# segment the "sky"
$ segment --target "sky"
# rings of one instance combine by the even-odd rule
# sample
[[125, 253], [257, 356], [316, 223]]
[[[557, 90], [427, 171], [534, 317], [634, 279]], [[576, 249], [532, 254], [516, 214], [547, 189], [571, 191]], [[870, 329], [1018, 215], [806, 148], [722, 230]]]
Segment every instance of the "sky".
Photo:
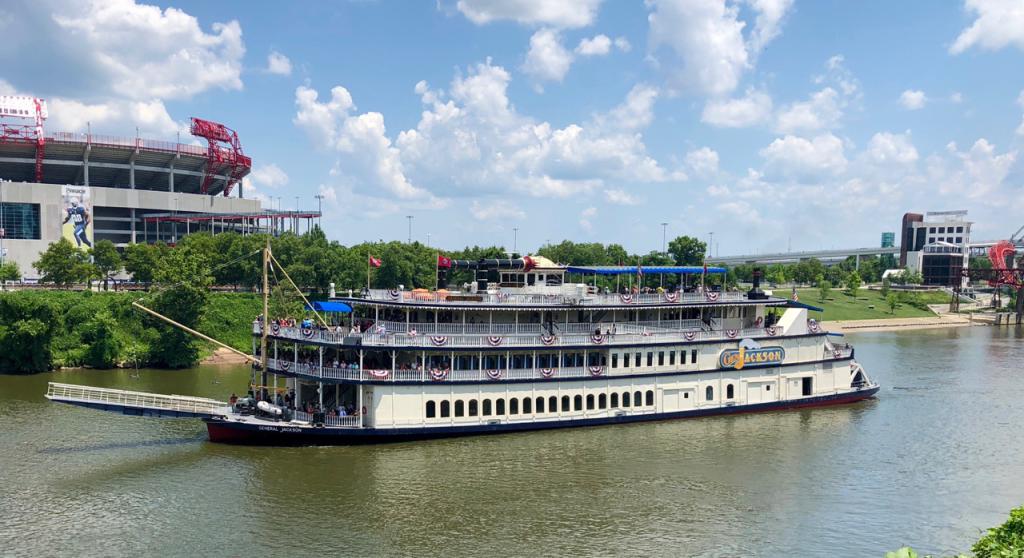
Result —
[[0, 4], [0, 29], [8, 46], [0, 52], [0, 93], [44, 96], [50, 105], [46, 130], [133, 136], [193, 142], [186, 125], [192, 115], [221, 122], [236, 130], [254, 166], [244, 191], [281, 208], [313, 208], [322, 194], [324, 230], [343, 244], [406, 239], [411, 214], [413, 239], [443, 248], [498, 244], [524, 253], [560, 239], [621, 244], [635, 253], [662, 249], [663, 234], [713, 238], [717, 255], [876, 246], [883, 231], [897, 231], [902, 213], [967, 209], [978, 240], [1006, 238], [1024, 223], [1024, 3], [1020, 0], [906, 1], [777, 0], [451, 0], [278, 3], [206, 1], [145, 4], [133, 1], [15, 0]]

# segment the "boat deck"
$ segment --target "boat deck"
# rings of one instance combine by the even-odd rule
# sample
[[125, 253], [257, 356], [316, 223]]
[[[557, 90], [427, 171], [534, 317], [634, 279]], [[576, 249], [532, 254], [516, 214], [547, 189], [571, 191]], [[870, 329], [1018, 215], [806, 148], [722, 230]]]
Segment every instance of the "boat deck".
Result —
[[122, 413], [128, 415], [147, 416], [171, 418], [201, 418], [225, 415], [231, 411], [228, 403], [211, 399], [187, 396], [161, 394], [51, 382], [45, 396], [49, 400], [78, 406]]

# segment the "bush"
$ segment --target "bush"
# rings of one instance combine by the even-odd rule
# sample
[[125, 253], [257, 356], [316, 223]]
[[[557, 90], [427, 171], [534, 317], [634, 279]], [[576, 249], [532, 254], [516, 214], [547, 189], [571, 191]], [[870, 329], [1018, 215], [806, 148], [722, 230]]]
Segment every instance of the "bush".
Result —
[[102, 311], [84, 324], [82, 331], [81, 339], [87, 348], [84, 354], [84, 363], [95, 368], [111, 368], [120, 364], [122, 348], [124, 344], [117, 332], [117, 322], [109, 311]]
[[978, 558], [1007, 558], [1024, 556], [1024, 506], [1011, 510], [1009, 519], [1003, 524], [998, 527], [992, 528], [973, 546], [972, 550]]

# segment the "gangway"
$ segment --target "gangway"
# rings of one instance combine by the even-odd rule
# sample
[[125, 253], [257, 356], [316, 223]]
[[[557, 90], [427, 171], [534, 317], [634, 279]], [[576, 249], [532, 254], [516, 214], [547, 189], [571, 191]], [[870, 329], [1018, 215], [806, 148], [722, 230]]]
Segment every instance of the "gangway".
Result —
[[187, 396], [160, 394], [53, 382], [49, 382], [46, 397], [52, 401], [90, 408], [121, 413], [127, 415], [170, 418], [201, 418], [226, 415], [229, 411], [229, 403], [211, 399]]

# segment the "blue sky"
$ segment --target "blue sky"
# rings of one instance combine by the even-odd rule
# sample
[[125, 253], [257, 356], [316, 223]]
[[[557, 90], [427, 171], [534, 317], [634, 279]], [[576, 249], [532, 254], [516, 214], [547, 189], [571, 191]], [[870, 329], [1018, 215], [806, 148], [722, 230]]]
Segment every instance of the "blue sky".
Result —
[[406, 215], [415, 215], [413, 237], [443, 247], [498, 243], [510, 248], [515, 227], [520, 251], [550, 240], [617, 242], [636, 252], [660, 249], [663, 221], [670, 236], [713, 234], [720, 254], [875, 245], [881, 232], [895, 230], [904, 211], [969, 209], [978, 240], [1006, 237], [1021, 225], [1024, 172], [1024, 5], [1018, 0], [863, 2], [776, 0], [527, 1], [523, 0], [358, 1], [331, 3], [178, 2], [149, 5], [122, 0], [99, 3], [50, 0], [0, 5], [0, 28], [14, 47], [0, 53], [0, 92], [45, 96], [51, 103], [47, 129], [117, 134], [173, 139], [195, 115], [234, 127], [255, 164], [247, 189], [265, 199], [281, 197], [284, 207], [312, 207], [315, 193], [326, 195], [324, 229], [342, 243], [406, 238]]

